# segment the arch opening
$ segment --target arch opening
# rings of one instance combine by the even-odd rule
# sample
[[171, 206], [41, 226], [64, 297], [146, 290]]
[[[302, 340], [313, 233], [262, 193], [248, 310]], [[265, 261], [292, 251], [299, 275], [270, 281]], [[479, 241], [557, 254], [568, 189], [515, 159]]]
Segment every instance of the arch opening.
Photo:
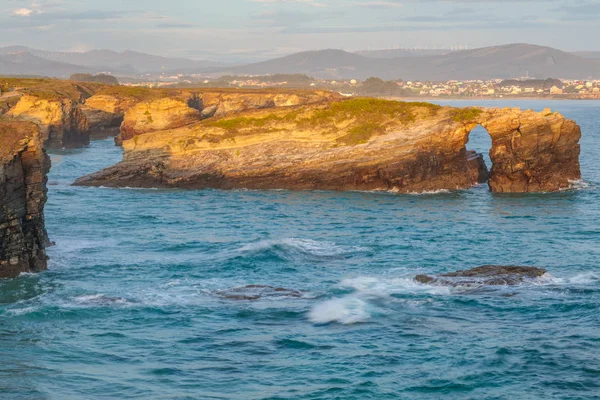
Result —
[[492, 162], [490, 154], [492, 147], [492, 139], [489, 133], [482, 125], [478, 124], [475, 128], [470, 131], [467, 137], [467, 142], [465, 146], [469, 155], [469, 159], [475, 160], [479, 163], [483, 163], [482, 168], [486, 170], [484, 172], [480, 167], [479, 180], [478, 178], [479, 183], [483, 183], [488, 182], [492, 166]]

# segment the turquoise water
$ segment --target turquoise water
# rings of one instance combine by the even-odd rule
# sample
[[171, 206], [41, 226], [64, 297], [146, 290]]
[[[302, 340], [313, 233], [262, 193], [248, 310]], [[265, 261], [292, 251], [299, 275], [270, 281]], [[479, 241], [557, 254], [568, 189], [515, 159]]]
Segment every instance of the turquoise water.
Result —
[[[493, 195], [483, 186], [464, 191], [417, 196], [369, 193], [145, 190], [70, 187], [74, 178], [120, 161], [121, 153], [110, 140], [96, 141], [87, 149], [54, 151], [46, 213], [48, 232], [57, 245], [49, 249], [50, 271], [0, 282], [0, 399], [599, 399], [600, 395], [600, 184], [600, 102], [505, 102], [490, 103], [540, 109], [549, 104], [580, 123], [584, 131], [582, 165], [585, 183], [576, 190], [553, 194]], [[478, 266], [489, 263], [545, 266], [552, 274], [539, 283], [494, 290], [461, 290], [414, 284], [411, 278], [418, 273], [434, 273]], [[218, 292], [251, 284], [276, 286], [303, 292], [266, 291], [265, 296], [254, 300], [237, 300], [224, 297]], [[489, 139], [481, 129], [472, 134], [471, 146], [481, 151], [489, 149]]]

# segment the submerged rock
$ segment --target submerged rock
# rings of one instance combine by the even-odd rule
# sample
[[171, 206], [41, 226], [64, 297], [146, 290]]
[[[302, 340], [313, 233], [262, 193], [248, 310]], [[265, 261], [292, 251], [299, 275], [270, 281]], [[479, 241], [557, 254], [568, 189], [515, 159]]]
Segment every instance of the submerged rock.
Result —
[[528, 280], [533, 280], [542, 276], [547, 272], [545, 269], [535, 267], [515, 266], [497, 266], [487, 265], [468, 270], [460, 271], [437, 275], [416, 275], [415, 280], [420, 283], [454, 287], [459, 286], [505, 285], [512, 286], [520, 284]]
[[231, 300], [258, 300], [262, 298], [285, 297], [296, 297], [294, 298], [302, 297], [302, 293], [301, 291], [279, 287], [275, 287], [267, 285], [245, 285], [247, 286], [233, 288], [216, 292], [218, 296]]

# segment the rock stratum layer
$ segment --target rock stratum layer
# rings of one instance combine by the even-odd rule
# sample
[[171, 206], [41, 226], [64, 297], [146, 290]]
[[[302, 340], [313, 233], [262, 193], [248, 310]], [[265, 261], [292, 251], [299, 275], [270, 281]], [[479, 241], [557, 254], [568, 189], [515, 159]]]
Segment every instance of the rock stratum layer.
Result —
[[488, 172], [481, 156], [467, 150], [466, 145], [471, 130], [480, 123], [489, 130], [493, 145], [490, 154], [493, 164], [489, 179], [490, 189], [495, 192], [518, 192], [553, 191], [569, 188], [571, 181], [580, 179], [579, 156], [580, 130], [576, 123], [548, 110], [541, 113], [516, 109], [453, 108], [424, 103], [407, 103], [373, 99], [353, 99], [319, 104], [260, 110], [252, 110], [194, 123], [185, 127], [137, 135], [123, 143], [125, 154], [122, 162], [97, 173], [78, 179], [76, 185], [119, 187], [177, 187], [184, 188], [328, 190], [382, 190], [404, 193], [468, 188], [487, 179]]
[[43, 210], [46, 200], [46, 188], [47, 174], [50, 168], [50, 160], [43, 149], [42, 136], [37, 125], [27, 122], [0, 122], [0, 278], [14, 277], [23, 272], [38, 272], [46, 269], [47, 258], [45, 251], [48, 239], [44, 224]]

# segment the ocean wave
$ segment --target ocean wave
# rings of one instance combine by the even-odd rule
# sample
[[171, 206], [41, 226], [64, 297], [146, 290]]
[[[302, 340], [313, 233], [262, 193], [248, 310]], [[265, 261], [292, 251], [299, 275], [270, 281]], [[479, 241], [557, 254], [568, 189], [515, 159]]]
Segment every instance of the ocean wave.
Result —
[[94, 306], [99, 305], [124, 305], [132, 303], [125, 298], [119, 297], [115, 297], [107, 296], [103, 294], [95, 294], [93, 295], [84, 295], [75, 297], [72, 299], [76, 305], [90, 305]]
[[393, 294], [417, 294], [419, 293], [437, 295], [446, 295], [451, 293], [451, 288], [442, 286], [430, 285], [426, 285], [416, 282], [413, 277], [403, 277], [387, 279], [383, 279], [372, 277], [359, 276], [361, 277], [349, 278], [345, 279], [340, 282], [339, 286], [353, 289], [362, 294], [370, 296], [382, 297], [386, 297]]
[[351, 296], [329, 300], [314, 306], [310, 311], [308, 316], [310, 321], [316, 324], [323, 324], [335, 322], [347, 325], [356, 323], [365, 322], [370, 319], [371, 315], [367, 310], [367, 303], [357, 297]]
[[561, 191], [582, 191], [592, 189], [596, 188], [594, 187], [596, 186], [591, 183], [583, 180], [584, 179], [581, 179], [577, 180], [569, 180], [569, 187], [564, 189], [561, 189]]
[[297, 238], [284, 238], [282, 239], [273, 239], [263, 240], [245, 245], [238, 250], [242, 253], [257, 253], [269, 251], [274, 251], [283, 256], [290, 255], [301, 255], [319, 258], [336, 257], [348, 254], [368, 251], [368, 248], [357, 246], [344, 246], [331, 242]]

